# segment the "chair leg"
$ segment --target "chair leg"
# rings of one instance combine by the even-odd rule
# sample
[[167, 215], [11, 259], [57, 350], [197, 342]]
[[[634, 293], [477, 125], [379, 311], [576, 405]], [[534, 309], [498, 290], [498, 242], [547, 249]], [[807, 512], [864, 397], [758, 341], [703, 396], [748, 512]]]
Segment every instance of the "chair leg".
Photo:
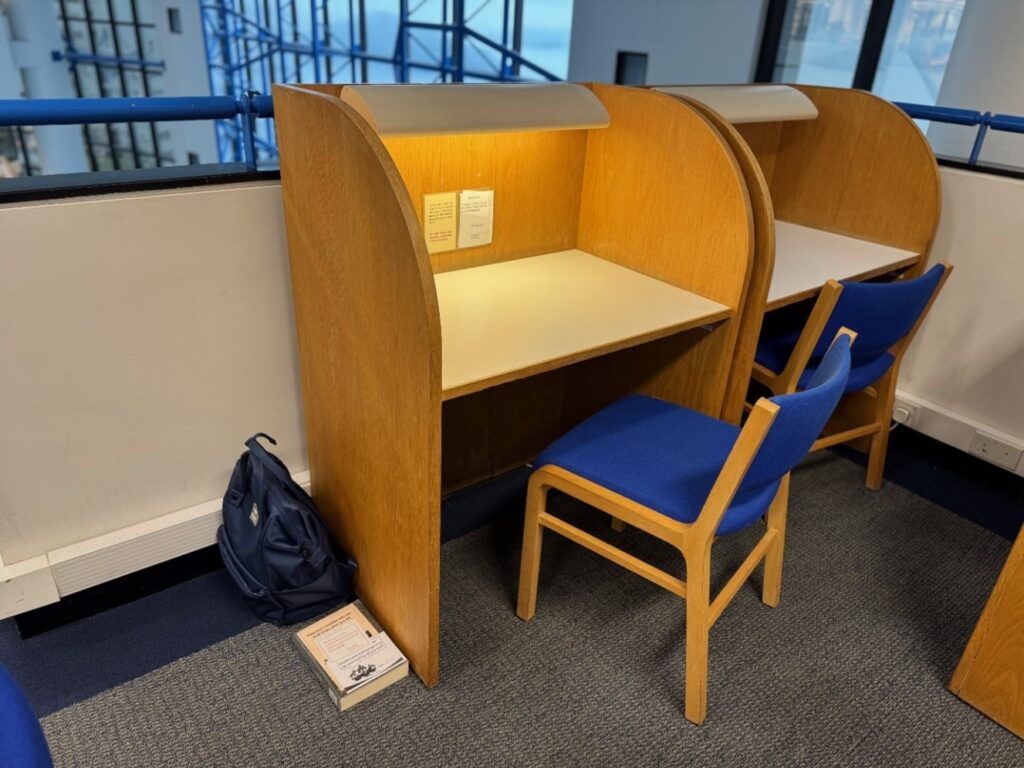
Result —
[[866, 482], [866, 486], [871, 490], [876, 491], [882, 488], [889, 436], [889, 425], [882, 425], [879, 431], [872, 436], [869, 449]]
[[707, 697], [710, 618], [710, 551], [691, 553], [686, 559], [686, 646], [685, 669], [685, 718], [698, 725], [705, 720], [707, 713]]
[[529, 484], [524, 522], [523, 542], [521, 558], [517, 607], [517, 615], [526, 622], [535, 615], [543, 530], [538, 517], [545, 507], [548, 488], [539, 481], [538, 475], [534, 473]]
[[774, 529], [776, 534], [765, 555], [762, 600], [767, 606], [776, 607], [780, 601], [788, 501], [790, 475], [786, 474], [783, 478], [776, 496], [768, 510], [765, 521], [768, 529]]
[[890, 370], [883, 379], [876, 384], [877, 400], [875, 414], [875, 420], [878, 425], [878, 430], [871, 438], [869, 446], [866, 485], [871, 490], [878, 490], [882, 487], [895, 394], [896, 370]]

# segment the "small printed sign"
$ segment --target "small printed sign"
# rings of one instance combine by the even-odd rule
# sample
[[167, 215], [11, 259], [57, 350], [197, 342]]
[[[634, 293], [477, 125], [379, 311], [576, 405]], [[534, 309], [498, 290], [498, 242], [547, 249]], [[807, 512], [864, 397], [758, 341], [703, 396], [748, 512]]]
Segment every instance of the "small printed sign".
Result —
[[494, 193], [492, 189], [464, 190], [460, 193], [459, 206], [458, 248], [466, 248], [482, 246], [492, 243], [493, 234], [493, 215]]
[[428, 253], [437, 253], [457, 249], [457, 193], [453, 192], [424, 194], [424, 208], [423, 225]]

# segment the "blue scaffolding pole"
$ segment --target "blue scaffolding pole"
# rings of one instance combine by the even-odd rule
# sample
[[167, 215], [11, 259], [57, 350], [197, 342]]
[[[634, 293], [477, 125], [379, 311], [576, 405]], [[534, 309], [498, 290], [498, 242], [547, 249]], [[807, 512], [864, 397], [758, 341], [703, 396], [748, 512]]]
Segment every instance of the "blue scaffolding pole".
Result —
[[[558, 80], [558, 76], [528, 61], [521, 53], [523, 6], [526, 0], [477, 0], [472, 10], [467, 11], [467, 0], [394, 0], [398, 23], [394, 48], [389, 52], [371, 53], [368, 38], [366, 0], [200, 0], [211, 95], [236, 97], [270, 92], [273, 83], [322, 82], [404, 82], [426, 79], [436, 82]], [[242, 115], [216, 121], [218, 155], [224, 162], [244, 160], [246, 137], [253, 134]], [[470, 26], [484, 9], [496, 9], [501, 4], [500, 40], [492, 39]], [[255, 137], [260, 157], [273, 157], [276, 143], [272, 121], [264, 121]], [[386, 70], [372, 65], [389, 65]]]

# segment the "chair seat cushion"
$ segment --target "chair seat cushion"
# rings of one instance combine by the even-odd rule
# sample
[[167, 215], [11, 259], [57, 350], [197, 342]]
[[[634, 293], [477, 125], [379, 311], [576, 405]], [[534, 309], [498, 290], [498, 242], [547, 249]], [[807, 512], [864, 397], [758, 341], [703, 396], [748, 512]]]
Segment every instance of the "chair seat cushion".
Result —
[[52, 764], [48, 746], [40, 724], [23, 693], [4, 667], [0, 664], [0, 768], [50, 768]]
[[[772, 336], [762, 337], [759, 341], [754, 360], [775, 373], [780, 373], [784, 368], [797, 342], [800, 333], [800, 329], [784, 331]], [[858, 358], [855, 353], [852, 358], [850, 375], [844, 392], [848, 393], [862, 390], [878, 381], [889, 369], [895, 360], [891, 354], [885, 352], [879, 355], [866, 358]], [[821, 358], [812, 358], [808, 363], [798, 382], [798, 388], [805, 388], [821, 362]], [[857, 347], [854, 343], [854, 354]]]
[[[583, 422], [554, 442], [538, 458], [535, 466], [555, 465], [587, 479], [679, 522], [691, 523], [697, 518], [720, 471], [739, 434], [739, 428], [677, 405], [650, 397], [635, 395], [619, 400]], [[720, 524], [716, 534], [723, 535], [745, 528], [764, 514], [776, 493], [778, 481], [770, 485], [738, 494]]]

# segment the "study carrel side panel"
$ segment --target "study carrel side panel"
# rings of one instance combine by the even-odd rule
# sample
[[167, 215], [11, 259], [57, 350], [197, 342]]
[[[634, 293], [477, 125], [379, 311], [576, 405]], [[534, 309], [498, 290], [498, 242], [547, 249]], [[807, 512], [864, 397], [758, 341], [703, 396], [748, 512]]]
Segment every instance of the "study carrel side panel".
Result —
[[281, 156], [282, 185], [295, 309], [313, 498], [339, 541], [359, 562], [356, 580], [357, 593], [411, 661], [412, 667], [428, 686], [437, 683], [440, 555], [440, 323], [432, 273], [420, 230], [401, 179], [381, 141], [353, 110], [321, 89], [275, 85], [274, 97]]
[[591, 394], [591, 399], [579, 398], [580, 407], [589, 407], [629, 391], [645, 392], [718, 417], [721, 413], [753, 256], [753, 216], [744, 176], [725, 139], [703, 115], [682, 101], [653, 91], [618, 86], [592, 85], [611, 117], [609, 128], [590, 132], [580, 212], [578, 248], [729, 306], [738, 314], [709, 330], [699, 329], [629, 350], [582, 368], [572, 387]]
[[754, 223], [755, 244], [750, 276], [739, 322], [733, 366], [729, 377], [722, 414], [723, 419], [738, 424], [742, 415], [763, 318], [765, 304], [771, 284], [775, 262], [775, 223], [774, 210], [764, 173], [752, 149], [732, 124], [722, 118], [717, 112], [700, 102], [687, 97], [676, 96], [706, 117], [723, 136], [737, 160], [747, 186]]

